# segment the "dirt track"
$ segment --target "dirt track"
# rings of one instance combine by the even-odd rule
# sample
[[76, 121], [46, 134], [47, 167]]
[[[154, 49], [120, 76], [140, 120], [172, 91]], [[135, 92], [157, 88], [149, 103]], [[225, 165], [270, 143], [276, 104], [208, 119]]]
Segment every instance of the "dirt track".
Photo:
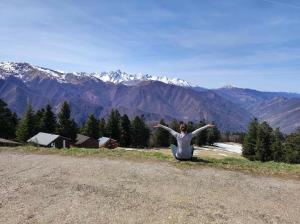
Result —
[[25, 154], [9, 152], [0, 152], [0, 223], [300, 223], [300, 181], [283, 179], [251, 176], [236, 172], [226, 171], [209, 168], [182, 170], [166, 163], [148, 162], [139, 162], [85, 157], [81, 158], [68, 156]]

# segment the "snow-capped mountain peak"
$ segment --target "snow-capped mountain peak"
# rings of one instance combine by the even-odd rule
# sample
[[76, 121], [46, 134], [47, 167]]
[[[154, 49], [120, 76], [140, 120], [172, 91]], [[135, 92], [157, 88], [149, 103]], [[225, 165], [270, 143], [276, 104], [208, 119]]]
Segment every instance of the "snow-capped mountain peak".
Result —
[[34, 66], [27, 63], [4, 62], [0, 62], [0, 80], [12, 75], [19, 78], [25, 81], [32, 79], [35, 75], [43, 75], [49, 78], [55, 79], [60, 82], [64, 83], [68, 82], [67, 76], [73, 76], [77, 78], [87, 78], [87, 77], [103, 81], [104, 82], [110, 82], [115, 84], [134, 85], [142, 81], [159, 81], [168, 84], [179, 86], [187, 87], [191, 87], [190, 83], [184, 80], [177, 78], [169, 78], [166, 76], [159, 76], [139, 73], [137, 74], [129, 74], [120, 70], [113, 71], [107, 72], [96, 73], [76, 72], [71, 72], [73, 73], [58, 71], [54, 70], [37, 66]]
[[22, 63], [6, 62], [0, 62], [0, 68], [1, 68], [6, 71], [9, 72], [14, 72], [24, 70], [28, 70], [32, 68], [32, 66], [30, 64], [26, 63]]
[[101, 80], [105, 82], [111, 82], [116, 84], [120, 84], [121, 83], [125, 85], [132, 85], [138, 82], [143, 81], [159, 81], [164, 83], [169, 84], [180, 86], [188, 87], [192, 86], [186, 81], [181, 79], [175, 78], [169, 78], [165, 76], [158, 76], [146, 74], [139, 73], [137, 74], [129, 74], [120, 70], [116, 70], [116, 71], [97, 73], [93, 73], [90, 75]]

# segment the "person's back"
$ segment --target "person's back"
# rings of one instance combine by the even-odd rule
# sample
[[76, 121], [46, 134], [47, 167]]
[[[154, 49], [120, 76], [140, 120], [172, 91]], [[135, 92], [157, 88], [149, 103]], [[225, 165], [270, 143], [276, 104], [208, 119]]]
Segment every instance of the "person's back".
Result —
[[198, 133], [207, 128], [212, 127], [214, 126], [212, 125], [207, 125], [196, 130], [190, 133], [187, 133], [187, 125], [183, 123], [180, 125], [180, 129], [181, 133], [179, 133], [175, 131], [168, 127], [159, 124], [153, 127], [159, 127], [163, 128], [168, 131], [176, 138], [178, 147], [171, 145], [172, 152], [176, 159], [182, 159], [187, 160], [192, 158], [193, 154], [193, 147], [191, 146], [191, 142], [192, 138], [196, 136]]
[[192, 150], [191, 143], [192, 138], [193, 138], [191, 133], [185, 133], [181, 132], [183, 133], [178, 134], [176, 138], [177, 140], [177, 147], [176, 158], [181, 159], [190, 159], [192, 154]]

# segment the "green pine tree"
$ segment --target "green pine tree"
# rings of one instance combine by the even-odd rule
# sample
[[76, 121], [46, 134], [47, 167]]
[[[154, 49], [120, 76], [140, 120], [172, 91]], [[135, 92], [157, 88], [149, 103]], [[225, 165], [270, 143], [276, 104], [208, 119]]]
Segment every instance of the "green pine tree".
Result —
[[93, 138], [98, 139], [99, 137], [99, 121], [94, 117], [95, 116], [91, 114], [88, 118], [83, 128], [83, 132], [82, 132], [83, 134]]
[[220, 140], [221, 136], [220, 132], [216, 125], [214, 127], [207, 130], [207, 142], [209, 145], [213, 145], [216, 142]]
[[[170, 128], [178, 132], [180, 132], [179, 130], [180, 126], [177, 120], [175, 119], [173, 119], [170, 124]], [[177, 146], [177, 141], [175, 137], [170, 134], [169, 135], [169, 143]]]
[[104, 118], [101, 118], [99, 122], [99, 137], [107, 136], [106, 135], [106, 122]]
[[273, 156], [273, 160], [277, 162], [283, 161], [284, 160], [283, 155], [284, 151], [283, 150], [283, 143], [284, 139], [283, 135], [280, 131], [278, 127], [274, 132], [273, 135], [273, 139], [274, 139], [271, 145], [271, 148]]
[[[195, 141], [196, 145], [201, 146], [202, 146], [207, 144], [207, 140], [208, 130], [206, 129], [202, 131], [196, 136]], [[200, 121], [197, 127], [198, 128], [200, 128], [206, 125], [205, 121], [203, 120], [201, 121]]]
[[16, 113], [14, 113], [8, 108], [6, 103], [0, 99], [0, 137], [3, 138], [13, 139], [15, 138], [15, 134], [18, 121], [18, 119]]
[[146, 125], [143, 116], [142, 117], [136, 116], [133, 121], [132, 124], [132, 137], [133, 147], [141, 148], [146, 147], [147, 147], [149, 143], [150, 131], [148, 127]]
[[145, 147], [144, 148], [149, 146], [150, 132], [150, 130], [145, 121], [145, 118], [143, 114], [141, 117], [142, 125], [143, 129], [142, 127], [142, 142], [145, 144], [141, 146]]
[[55, 114], [52, 111], [52, 107], [48, 104], [46, 107], [45, 111], [41, 120], [40, 126], [40, 130], [43, 132], [48, 133], [55, 133], [57, 127], [57, 123]]
[[75, 142], [77, 137], [77, 133], [79, 133], [79, 129], [77, 124], [74, 119], [71, 119], [70, 126], [70, 130], [71, 128], [69, 137], [73, 143], [74, 142]]
[[291, 134], [286, 138], [284, 150], [284, 161], [290, 163], [300, 163], [300, 130], [299, 128], [296, 132]]
[[272, 134], [273, 130], [272, 129], [267, 122], [264, 122], [258, 126], [257, 135], [257, 141], [255, 154], [255, 158], [263, 162], [272, 160], [273, 158], [271, 147], [272, 141], [273, 141]]
[[132, 141], [131, 136], [132, 138], [131, 131], [131, 123], [127, 115], [125, 113], [121, 118], [121, 133], [120, 146], [127, 147], [129, 147], [132, 143]]
[[25, 114], [23, 118], [19, 124], [16, 132], [17, 140], [21, 142], [25, 142], [30, 138], [36, 134], [36, 129], [35, 131], [36, 125], [35, 115], [31, 105], [29, 105]]
[[118, 111], [119, 110], [116, 110], [112, 109], [107, 122], [106, 129], [108, 137], [109, 137], [118, 141], [120, 141], [121, 134], [120, 125], [120, 117], [121, 117]]
[[38, 110], [37, 110], [34, 116], [35, 118], [35, 132], [37, 133], [41, 131], [43, 130], [41, 130], [42, 124], [42, 120], [44, 116], [45, 110], [46, 109], [42, 108]]
[[256, 118], [254, 118], [251, 122], [248, 127], [248, 130], [246, 136], [244, 137], [242, 155], [245, 157], [251, 160], [252, 160], [255, 158], [255, 154], [257, 141], [257, 132], [259, 124]]
[[58, 115], [57, 133], [62, 136], [65, 137], [69, 138], [74, 142], [76, 138], [77, 132], [77, 126], [74, 120], [72, 119], [71, 118], [71, 112], [69, 104], [66, 102], [64, 102]]
[[[190, 133], [194, 131], [195, 129], [196, 131], [196, 125], [191, 121], [190, 120], [187, 124], [187, 132]], [[192, 145], [196, 143], [196, 139], [194, 137], [191, 142]]]
[[[155, 146], [160, 147], [168, 147], [169, 145], [169, 132], [164, 129], [160, 128], [159, 128], [155, 130], [154, 137], [154, 142]], [[165, 126], [166, 126], [166, 124], [162, 118], [159, 123]]]

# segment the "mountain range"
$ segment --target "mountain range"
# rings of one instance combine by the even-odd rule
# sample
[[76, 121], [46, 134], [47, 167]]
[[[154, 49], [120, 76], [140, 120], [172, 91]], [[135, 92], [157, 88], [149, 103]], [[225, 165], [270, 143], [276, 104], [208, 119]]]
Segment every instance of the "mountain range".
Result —
[[146, 74], [128, 74], [119, 70], [111, 72], [94, 73], [76, 72], [69, 73], [31, 65], [27, 63], [0, 62], [0, 98], [7, 102], [10, 108], [20, 116], [24, 113], [29, 102], [36, 110], [50, 103], [55, 112], [59, 111], [60, 106], [65, 99], [70, 103], [73, 116], [77, 122], [82, 123], [91, 112], [98, 117], [106, 117], [112, 108], [117, 108], [121, 113], [125, 113], [132, 117], [143, 114], [148, 122], [157, 122], [162, 118], [168, 121], [174, 119], [197, 122], [202, 119], [215, 122], [222, 131], [245, 131], [250, 120], [255, 116], [262, 120], [266, 120], [274, 127], [280, 127], [283, 132], [290, 133], [300, 126], [300, 94], [273, 92], [265, 92], [228, 86], [218, 89], [206, 89], [199, 86], [195, 86], [184, 80], [175, 78], [169, 78], [165, 76], [154, 76]]

